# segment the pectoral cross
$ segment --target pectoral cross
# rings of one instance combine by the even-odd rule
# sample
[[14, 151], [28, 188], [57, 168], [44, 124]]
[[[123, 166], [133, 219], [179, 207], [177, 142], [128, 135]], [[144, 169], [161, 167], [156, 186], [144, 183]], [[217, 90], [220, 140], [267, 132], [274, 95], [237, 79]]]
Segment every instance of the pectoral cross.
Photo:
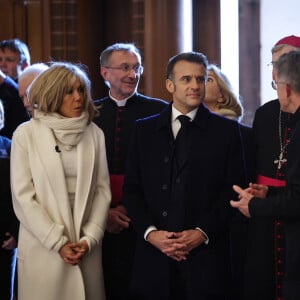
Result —
[[287, 162], [287, 159], [283, 158], [283, 151], [281, 151], [278, 159], [274, 160], [274, 164], [278, 164], [278, 170], [280, 170], [283, 165]]

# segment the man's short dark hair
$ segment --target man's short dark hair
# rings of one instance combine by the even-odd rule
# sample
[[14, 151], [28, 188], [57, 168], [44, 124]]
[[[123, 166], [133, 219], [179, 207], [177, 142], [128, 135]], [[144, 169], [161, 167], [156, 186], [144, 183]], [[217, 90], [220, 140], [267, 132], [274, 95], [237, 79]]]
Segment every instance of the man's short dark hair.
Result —
[[171, 79], [173, 74], [174, 65], [178, 62], [181, 61], [186, 61], [201, 64], [207, 69], [208, 61], [205, 55], [199, 52], [182, 52], [184, 53], [180, 53], [174, 56], [169, 59], [167, 67], [166, 76], [167, 79]]
[[20, 40], [16, 38], [12, 39], [6, 40], [2, 40], [0, 43], [0, 50], [5, 51], [5, 49], [8, 49], [15, 53], [18, 53], [20, 57], [20, 64], [28, 63], [26, 64], [30, 65], [30, 55], [29, 50], [26, 44]]

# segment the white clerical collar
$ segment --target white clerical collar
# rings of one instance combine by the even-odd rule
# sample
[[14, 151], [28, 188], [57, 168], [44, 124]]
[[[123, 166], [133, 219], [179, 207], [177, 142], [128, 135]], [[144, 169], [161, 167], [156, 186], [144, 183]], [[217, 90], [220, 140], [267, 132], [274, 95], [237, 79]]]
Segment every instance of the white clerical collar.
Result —
[[136, 92], [135, 92], [128, 97], [121, 100], [119, 100], [117, 99], [112, 96], [110, 90], [109, 92], [109, 97], [115, 102], [118, 107], [122, 107], [126, 105], [128, 99], [132, 97]]

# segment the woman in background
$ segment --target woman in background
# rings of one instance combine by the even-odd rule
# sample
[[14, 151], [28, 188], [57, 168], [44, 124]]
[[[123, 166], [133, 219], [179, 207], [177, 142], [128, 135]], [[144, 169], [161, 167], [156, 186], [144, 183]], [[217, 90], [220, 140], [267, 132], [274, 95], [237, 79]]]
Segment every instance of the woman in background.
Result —
[[103, 132], [90, 121], [94, 118], [95, 108], [91, 101], [90, 82], [86, 74], [77, 66], [67, 63], [53, 63], [50, 68], [37, 77], [29, 88], [28, 99], [34, 109], [32, 119], [18, 127], [13, 136], [11, 158], [11, 178], [13, 203], [16, 215], [20, 221], [20, 227], [18, 247], [18, 300], [83, 300], [105, 300], [101, 262], [101, 242], [103, 237], [110, 200], [110, 190]]
[[210, 64], [208, 67], [208, 77], [206, 87], [206, 92], [204, 102], [208, 109], [213, 112], [220, 115], [227, 117], [231, 119], [241, 120], [243, 113], [243, 108], [241, 102], [241, 97], [235, 93], [233, 88], [229, 80], [225, 74], [214, 64]]

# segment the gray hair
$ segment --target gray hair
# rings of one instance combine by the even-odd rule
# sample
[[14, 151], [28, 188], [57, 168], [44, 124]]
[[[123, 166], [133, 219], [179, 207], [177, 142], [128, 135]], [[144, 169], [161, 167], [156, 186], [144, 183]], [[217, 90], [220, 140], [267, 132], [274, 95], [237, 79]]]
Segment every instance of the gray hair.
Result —
[[279, 57], [279, 59], [275, 62], [274, 63], [274, 67], [277, 71], [277, 76], [280, 80], [284, 80], [290, 87], [290, 88], [298, 94], [300, 94], [300, 51], [293, 51], [286, 53]]
[[30, 77], [34, 78], [41, 73], [49, 68], [47, 64], [43, 63], [36, 63], [34, 64], [33, 64], [24, 69], [24, 70], [19, 77], [19, 81], [23, 78]]
[[100, 66], [103, 67], [107, 66], [108, 63], [111, 56], [113, 52], [118, 51], [122, 51], [135, 53], [139, 61], [141, 62], [141, 55], [139, 49], [132, 43], [116, 43], [114, 44], [109, 46], [105, 49], [104, 49], [100, 55]]

